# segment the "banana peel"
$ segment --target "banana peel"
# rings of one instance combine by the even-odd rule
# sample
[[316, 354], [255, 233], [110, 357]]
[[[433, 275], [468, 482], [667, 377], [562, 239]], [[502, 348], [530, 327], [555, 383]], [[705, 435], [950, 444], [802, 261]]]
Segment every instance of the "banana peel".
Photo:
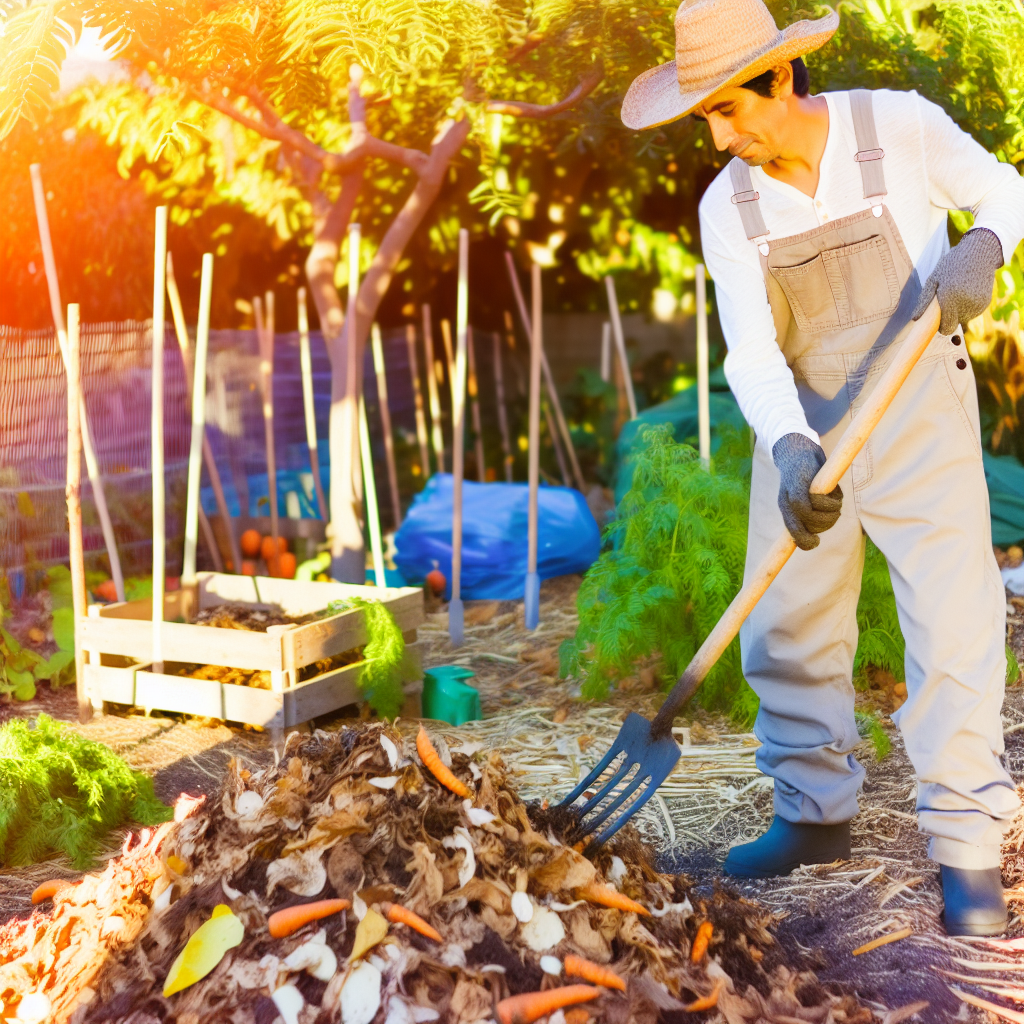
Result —
[[353, 963], [381, 942], [387, 935], [389, 927], [386, 919], [374, 909], [370, 907], [357, 928], [353, 948], [348, 961]]
[[239, 945], [244, 937], [244, 926], [227, 905], [221, 904], [215, 907], [210, 918], [193, 934], [171, 966], [164, 984], [163, 995], [167, 997], [196, 983], [214, 970], [229, 950]]

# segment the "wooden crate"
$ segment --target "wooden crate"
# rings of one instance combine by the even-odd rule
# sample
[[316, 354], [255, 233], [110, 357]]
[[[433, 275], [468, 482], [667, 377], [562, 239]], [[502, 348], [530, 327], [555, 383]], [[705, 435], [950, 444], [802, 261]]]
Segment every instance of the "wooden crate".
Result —
[[[331, 601], [354, 596], [378, 598], [389, 608], [406, 640], [408, 655], [403, 679], [407, 696], [416, 696], [422, 675], [415, 629], [424, 621], [423, 592], [418, 588], [371, 589], [359, 586], [200, 572], [197, 587], [167, 594], [162, 632], [163, 672], [153, 672], [151, 599], [89, 607], [89, 616], [78, 623], [78, 642], [87, 653], [86, 688], [94, 708], [110, 702], [206, 716], [277, 729], [290, 727], [363, 700], [359, 680], [366, 662], [356, 662], [298, 683], [299, 670], [313, 663], [365, 645], [368, 641], [362, 609], [355, 608], [307, 624], [271, 626], [266, 633], [198, 625], [191, 622], [197, 612], [229, 601], [257, 606], [278, 605], [286, 615], [297, 616], [324, 610]], [[270, 671], [271, 690], [173, 675], [175, 666], [184, 663]]]

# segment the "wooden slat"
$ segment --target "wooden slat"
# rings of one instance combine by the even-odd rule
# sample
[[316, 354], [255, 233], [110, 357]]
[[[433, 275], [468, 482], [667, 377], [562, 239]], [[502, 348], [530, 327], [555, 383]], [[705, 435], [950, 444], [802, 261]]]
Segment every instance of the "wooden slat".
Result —
[[135, 703], [135, 668], [120, 668], [101, 665], [85, 664], [84, 671], [87, 691], [94, 702], [106, 701], [131, 705]]
[[[248, 631], [166, 622], [163, 627], [163, 655], [166, 660], [216, 665], [255, 670], [282, 670], [281, 637]], [[81, 642], [86, 649], [96, 649], [103, 653], [128, 656], [140, 661], [150, 661], [152, 652], [152, 626], [144, 620], [125, 619], [85, 618], [80, 627]]]
[[288, 690], [282, 695], [284, 700], [284, 724], [286, 728], [335, 711], [364, 700], [359, 681], [365, 663], [359, 662], [325, 674]]
[[[148, 597], [129, 601], [96, 606], [98, 617], [108, 619], [130, 619], [151, 621], [152, 613], [152, 599]], [[180, 590], [165, 593], [164, 603], [165, 619], [172, 622], [180, 618], [186, 618], [185, 612], [189, 606], [190, 593]]]
[[[221, 683], [213, 680], [201, 680], [140, 670], [136, 673], [135, 692], [135, 704], [148, 709], [184, 713], [222, 719], [224, 715]], [[167, 661], [165, 648], [165, 666]]]

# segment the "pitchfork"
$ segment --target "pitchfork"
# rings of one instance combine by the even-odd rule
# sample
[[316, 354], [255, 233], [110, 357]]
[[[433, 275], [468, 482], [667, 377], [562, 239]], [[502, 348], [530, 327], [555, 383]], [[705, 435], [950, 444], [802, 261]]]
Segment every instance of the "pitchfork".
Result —
[[[797, 547], [788, 531], [778, 539], [746, 582], [668, 695], [652, 722], [634, 712], [628, 715], [612, 747], [591, 772], [561, 803], [568, 808], [586, 794], [586, 803], [574, 808], [579, 820], [579, 833], [587, 837], [601, 828], [592, 845], [603, 844], [641, 808], [673, 770], [681, 755], [672, 733], [672, 722], [737, 634], [746, 618]], [[933, 300], [923, 316], [918, 320], [813, 481], [810, 490], [818, 494], [829, 494], [838, 484], [939, 328], [940, 312], [937, 300]], [[590, 790], [601, 780], [602, 786], [591, 795]]]

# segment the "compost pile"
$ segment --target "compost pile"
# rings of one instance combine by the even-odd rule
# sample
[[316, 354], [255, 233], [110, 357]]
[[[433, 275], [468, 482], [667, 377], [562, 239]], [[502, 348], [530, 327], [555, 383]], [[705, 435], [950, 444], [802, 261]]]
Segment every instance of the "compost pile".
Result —
[[[302, 1024], [409, 1024], [416, 1021], [587, 1021], [631, 1024], [723, 1018], [730, 1024], [870, 1024], [873, 1014], [850, 996], [832, 996], [808, 973], [788, 970], [770, 932], [771, 916], [764, 908], [722, 890], [699, 897], [685, 877], [659, 874], [648, 852], [628, 826], [615, 842], [586, 857], [572, 844], [572, 821], [519, 800], [498, 756], [437, 745], [468, 798], [440, 785], [443, 768], [425, 768], [415, 743], [388, 726], [366, 724], [293, 742], [278, 766], [255, 773], [232, 765], [217, 799], [198, 808], [173, 828], [159, 850], [164, 875], [145, 923], [131, 941], [116, 947], [71, 1019], [77, 1024], [106, 1021], [124, 1024], [235, 1022]], [[181, 977], [179, 953], [202, 926], [228, 920], [236, 935], [205, 967], [206, 975], [165, 997]], [[530, 994], [552, 995], [585, 979], [567, 976], [574, 955], [610, 969], [603, 984], [576, 988], [588, 1001], [562, 1010]], [[53, 922], [32, 917], [34, 934], [70, 951], [79, 941], [76, 926], [58, 924], [66, 898], [82, 886], [59, 893]], [[352, 905], [295, 928], [303, 906], [330, 898]], [[39, 971], [2, 993], [10, 1014], [18, 995], [45, 988]], [[527, 1006], [502, 1001], [523, 995]]]

